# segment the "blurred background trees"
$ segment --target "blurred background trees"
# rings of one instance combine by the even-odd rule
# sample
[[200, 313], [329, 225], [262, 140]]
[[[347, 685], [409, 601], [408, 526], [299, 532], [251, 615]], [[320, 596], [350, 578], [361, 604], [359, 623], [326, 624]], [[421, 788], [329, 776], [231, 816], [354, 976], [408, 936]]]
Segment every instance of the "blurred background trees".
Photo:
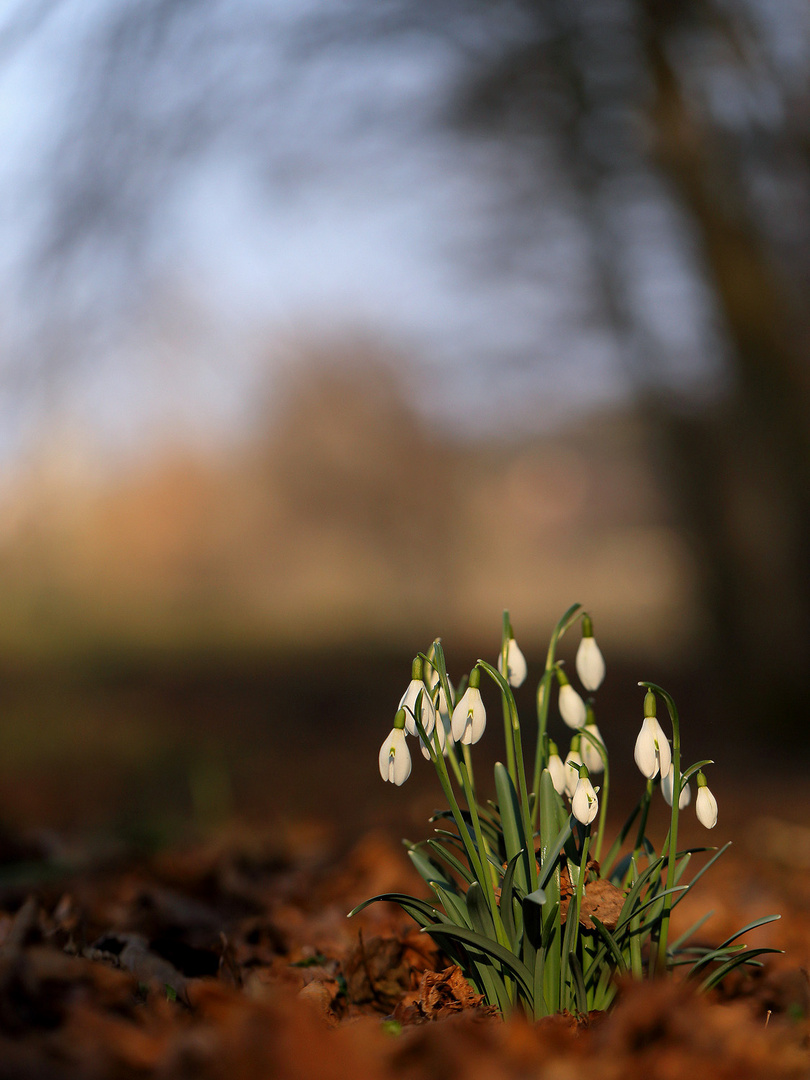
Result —
[[616, 656], [658, 664], [709, 691], [702, 709], [787, 732], [800, 725], [810, 632], [810, 435], [807, 292], [810, 284], [810, 12], [799, 1], [505, 0], [384, 0], [300, 6], [160, 0], [83, 8], [66, 0], [8, 9], [0, 51], [8, 88], [3, 334], [4, 518], [0, 572], [6, 657], [194, 654], [224, 658], [352, 649], [411, 655], [436, 633], [457, 636], [463, 654], [495, 649], [501, 607], [534, 645], [572, 599], [586, 602]]

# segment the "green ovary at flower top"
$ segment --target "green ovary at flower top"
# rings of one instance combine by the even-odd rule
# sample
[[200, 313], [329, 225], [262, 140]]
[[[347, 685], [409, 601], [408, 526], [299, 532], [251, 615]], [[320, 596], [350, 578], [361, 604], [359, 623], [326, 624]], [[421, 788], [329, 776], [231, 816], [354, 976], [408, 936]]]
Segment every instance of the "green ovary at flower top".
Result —
[[398, 708], [404, 708], [406, 712], [406, 729], [409, 734], [416, 736], [417, 730], [415, 719], [415, 713], [417, 706], [417, 701], [421, 702], [419, 709], [421, 722], [427, 734], [430, 735], [435, 725], [435, 709], [427, 686], [423, 679], [423, 661], [419, 656], [413, 660], [411, 680], [400, 700]]
[[[593, 699], [586, 703], [562, 672], [557, 654], [565, 633], [581, 620], [583, 636], [577, 651], [577, 672], [584, 690], [593, 693], [604, 678], [604, 661], [595, 644], [590, 618], [575, 604], [555, 626], [538, 690], [531, 734], [522, 720], [511, 689], [523, 681], [508, 613], [504, 613], [499, 664], [478, 660], [462, 693], [449, 680], [440, 640], [414, 661], [411, 681], [378, 756], [381, 778], [399, 787], [409, 778], [412, 762], [406, 736], [415, 735], [435, 771], [447, 801], [433, 838], [407, 846], [410, 859], [430, 890], [430, 900], [390, 892], [366, 901], [387, 900], [400, 904], [439, 945], [486, 1001], [505, 1013], [516, 1008], [535, 1018], [564, 1010], [582, 1014], [609, 1006], [618, 990], [617, 976], [641, 978], [676, 969], [708, 990], [740, 964], [759, 964], [758, 956], [773, 949], [740, 947], [740, 934], [778, 916], [758, 920], [716, 947], [690, 943], [690, 931], [671, 943], [669, 933], [671, 912], [725, 847], [688, 880], [686, 871], [694, 852], [677, 849], [679, 814], [690, 802], [689, 779], [697, 775], [696, 817], [709, 830], [717, 824], [717, 803], [702, 772], [709, 760], [683, 766], [679, 716], [672, 698], [661, 688], [645, 682], [644, 717], [633, 754], [646, 781], [635, 808], [611, 842], [605, 833], [611, 781], [607, 745], [595, 721]], [[486, 791], [473, 773], [472, 748], [488, 732], [481, 678], [486, 676], [486, 692], [501, 696], [505, 763], [495, 765], [494, 790]], [[670, 807], [669, 830], [658, 854], [647, 830], [650, 806], [658, 786]], [[559, 686], [559, 722], [576, 729], [564, 763], [549, 730], [549, 698], [555, 680]], [[588, 895], [598, 881], [596, 897], [607, 901], [613, 917], [602, 922]], [[672, 729], [671, 740], [655, 714], [658, 700], [665, 702]], [[602, 788], [594, 788], [590, 775], [603, 769]]]

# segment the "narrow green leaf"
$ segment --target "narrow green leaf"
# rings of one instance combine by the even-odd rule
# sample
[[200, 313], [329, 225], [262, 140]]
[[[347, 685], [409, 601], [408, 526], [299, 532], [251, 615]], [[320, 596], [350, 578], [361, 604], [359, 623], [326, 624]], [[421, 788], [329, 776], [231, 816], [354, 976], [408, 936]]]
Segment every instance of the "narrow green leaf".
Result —
[[[352, 917], [371, 904], [377, 902], [389, 902], [398, 904], [421, 925], [428, 925], [432, 922], [442, 923], [446, 921], [446, 916], [426, 901], [419, 900], [406, 894], [393, 892], [380, 894], [365, 901], [357, 906], [348, 913], [348, 917]], [[423, 923], [422, 919], [429, 921]]]
[[627, 974], [627, 963], [616, 940], [601, 921], [592, 913], [591, 920], [605, 943], [614, 960], [617, 969], [620, 975]]
[[448, 924], [426, 926], [422, 931], [440, 940], [445, 937], [463, 942], [473, 946], [485, 954], [500, 962], [520, 983], [526, 994], [531, 995], [533, 991], [533, 976], [519, 958], [498, 943], [472, 930]]
[[572, 982], [574, 993], [577, 1012], [582, 1016], [586, 1016], [588, 1012], [587, 995], [585, 987], [582, 968], [580, 960], [576, 953], [572, 952], [569, 956], [569, 965], [572, 975]]
[[[508, 772], [502, 762], [496, 762], [494, 769], [494, 775], [507, 862], [511, 861], [516, 855], [527, 852], [526, 838], [516, 789]], [[524, 856], [523, 863], [517, 870], [517, 880], [524, 889], [528, 888], [529, 881], [528, 876], [527, 856]]]
[[449, 851], [446, 846], [439, 841], [430, 837], [425, 843], [443, 860], [468, 884], [474, 880], [474, 879], [468, 868], [457, 858], [455, 854]]
[[759, 966], [753, 958], [758, 955], [779, 953], [783, 950], [763, 947], [739, 953], [705, 978], [699, 986], [699, 992], [705, 992], [717, 985], [735, 968], [744, 964], [750, 964], [754, 966]]
[[427, 858], [414, 847], [408, 850], [408, 855], [415, 867], [427, 884], [431, 885], [435, 882], [439, 884], [444, 888], [451, 891], [458, 891], [458, 887], [454, 881], [448, 877], [442, 869], [434, 860]]
[[513, 886], [515, 870], [518, 863], [522, 856], [522, 852], [517, 852], [510, 861], [501, 883], [501, 897], [499, 907], [503, 924], [513, 949], [517, 941], [517, 929], [514, 917], [514, 901]]

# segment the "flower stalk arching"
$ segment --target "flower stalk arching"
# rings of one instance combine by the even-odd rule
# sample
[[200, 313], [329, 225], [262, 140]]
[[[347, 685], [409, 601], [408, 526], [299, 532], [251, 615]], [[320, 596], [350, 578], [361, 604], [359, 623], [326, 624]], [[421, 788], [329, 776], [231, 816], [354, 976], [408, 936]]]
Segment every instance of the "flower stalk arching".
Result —
[[[673, 788], [669, 836], [667, 851], [667, 868], [666, 889], [671, 890], [675, 884], [676, 862], [680, 793], [683, 780], [681, 773], [681, 752], [679, 714], [673, 698], [666, 690], [651, 682], [642, 681], [638, 684], [651, 692], [660, 695], [666, 703], [672, 725], [672, 738], [671, 761], [676, 779]], [[664, 899], [664, 907], [661, 919], [657, 955], [654, 969], [656, 973], [667, 971], [668, 932], [672, 906], [672, 892], [668, 891]]]

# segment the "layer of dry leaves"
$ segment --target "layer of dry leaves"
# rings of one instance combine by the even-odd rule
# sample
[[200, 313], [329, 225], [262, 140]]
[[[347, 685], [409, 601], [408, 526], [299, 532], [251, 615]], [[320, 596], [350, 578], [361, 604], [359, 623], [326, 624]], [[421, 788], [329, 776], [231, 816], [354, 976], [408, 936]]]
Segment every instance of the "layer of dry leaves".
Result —
[[[325, 831], [313, 826], [286, 827], [270, 836], [231, 833], [201, 849], [167, 852], [147, 860], [97, 858], [59, 868], [51, 853], [6, 841], [0, 857], [0, 1080], [210, 1077], [255, 1078], [437, 1077], [443, 1080], [539, 1077], [556, 1080], [700, 1076], [701, 1080], [810, 1077], [810, 994], [805, 968], [810, 952], [805, 912], [810, 893], [810, 870], [784, 867], [775, 849], [770, 860], [754, 861], [744, 846], [711, 871], [696, 907], [682, 904], [684, 926], [709, 906], [717, 911], [706, 938], [718, 940], [751, 919], [780, 910], [784, 920], [756, 932], [751, 941], [787, 949], [759, 973], [737, 976], [722, 992], [700, 999], [679, 981], [624, 985], [614, 1011], [579, 1022], [566, 1015], [531, 1024], [516, 1018], [503, 1023], [408, 918], [390, 905], [374, 905], [350, 922], [345, 915], [357, 902], [387, 889], [424, 893], [393, 838], [372, 834], [342, 854]], [[594, 912], [612, 900], [593, 895]]]

